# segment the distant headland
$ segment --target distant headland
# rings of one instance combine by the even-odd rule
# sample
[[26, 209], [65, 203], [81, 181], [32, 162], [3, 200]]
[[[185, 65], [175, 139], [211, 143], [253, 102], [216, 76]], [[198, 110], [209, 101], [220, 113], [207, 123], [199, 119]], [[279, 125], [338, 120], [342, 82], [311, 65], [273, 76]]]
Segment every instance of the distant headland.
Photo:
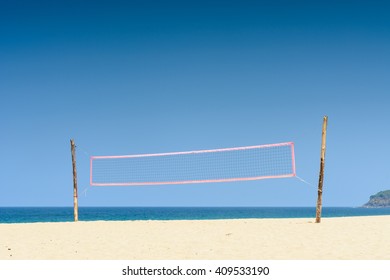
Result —
[[386, 191], [381, 191], [374, 195], [370, 196], [370, 198], [368, 202], [361, 207], [368, 208], [381, 208], [390, 207], [390, 190], [384, 190]]

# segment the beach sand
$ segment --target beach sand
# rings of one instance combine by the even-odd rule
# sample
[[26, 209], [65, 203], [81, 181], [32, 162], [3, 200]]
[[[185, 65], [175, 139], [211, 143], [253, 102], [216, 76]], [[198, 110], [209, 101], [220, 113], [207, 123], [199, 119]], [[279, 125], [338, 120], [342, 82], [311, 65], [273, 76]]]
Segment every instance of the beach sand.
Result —
[[82, 260], [87, 259], [98, 260], [105, 259], [116, 260], [120, 259], [125, 260], [134, 259], [139, 260], [200, 259], [209, 260], [218, 259], [222, 260], [233, 259], [268, 259], [273, 260], [288, 259], [313, 260], [328, 259], [332, 260], [349, 259], [353, 260], [366, 259], [377, 260], [381, 259], [390, 260], [390, 216], [368, 217], [324, 218], [320, 224], [314, 223], [314, 219], [250, 219], [228, 220], [160, 221], [109, 221], [56, 223], [0, 224], [0, 260], [26, 260], [37, 259], [41, 260], [62, 259]]

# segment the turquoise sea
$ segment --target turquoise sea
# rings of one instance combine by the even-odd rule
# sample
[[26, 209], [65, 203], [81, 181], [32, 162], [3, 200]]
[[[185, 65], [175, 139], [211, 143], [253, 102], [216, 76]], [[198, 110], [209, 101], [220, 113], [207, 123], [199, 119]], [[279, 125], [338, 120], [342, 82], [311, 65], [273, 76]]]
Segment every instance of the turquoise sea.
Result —
[[[315, 218], [315, 207], [81, 207], [79, 210], [79, 221], [93, 221], [102, 220], [113, 221], [136, 220], [194, 220], [227, 219], [262, 218]], [[44, 222], [65, 222], [73, 220], [73, 207], [0, 207], [0, 223], [21, 223]], [[338, 217], [367, 216], [390, 215], [390, 208], [369, 209], [363, 208], [341, 207], [323, 207], [322, 217]]]

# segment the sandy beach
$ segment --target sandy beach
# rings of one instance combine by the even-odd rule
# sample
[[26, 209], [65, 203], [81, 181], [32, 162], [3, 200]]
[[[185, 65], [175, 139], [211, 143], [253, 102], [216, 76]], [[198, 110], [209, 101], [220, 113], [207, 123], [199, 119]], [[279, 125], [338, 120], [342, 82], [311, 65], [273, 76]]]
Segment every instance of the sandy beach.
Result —
[[97, 260], [106, 259], [115, 260], [120, 259], [155, 260], [170, 259], [225, 259], [271, 259], [275, 260], [288, 259], [329, 259], [333, 260], [348, 259], [390, 260], [390, 216], [368, 217], [324, 218], [320, 224], [315, 224], [313, 219], [260, 219], [173, 221], [129, 221], [111, 222], [107, 221], [85, 222], [13, 224], [0, 224], [0, 260], [25, 260], [38, 259], [42, 260], [61, 259], [83, 260], [88, 259]]

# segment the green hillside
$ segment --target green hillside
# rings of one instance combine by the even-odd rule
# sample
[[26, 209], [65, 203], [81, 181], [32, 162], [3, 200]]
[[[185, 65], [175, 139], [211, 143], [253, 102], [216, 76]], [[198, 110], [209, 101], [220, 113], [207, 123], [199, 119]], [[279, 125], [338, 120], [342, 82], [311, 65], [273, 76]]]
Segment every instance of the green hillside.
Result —
[[363, 207], [368, 208], [379, 208], [390, 207], [390, 190], [384, 190], [386, 191], [381, 191], [374, 195], [372, 195], [367, 203], [363, 205]]

